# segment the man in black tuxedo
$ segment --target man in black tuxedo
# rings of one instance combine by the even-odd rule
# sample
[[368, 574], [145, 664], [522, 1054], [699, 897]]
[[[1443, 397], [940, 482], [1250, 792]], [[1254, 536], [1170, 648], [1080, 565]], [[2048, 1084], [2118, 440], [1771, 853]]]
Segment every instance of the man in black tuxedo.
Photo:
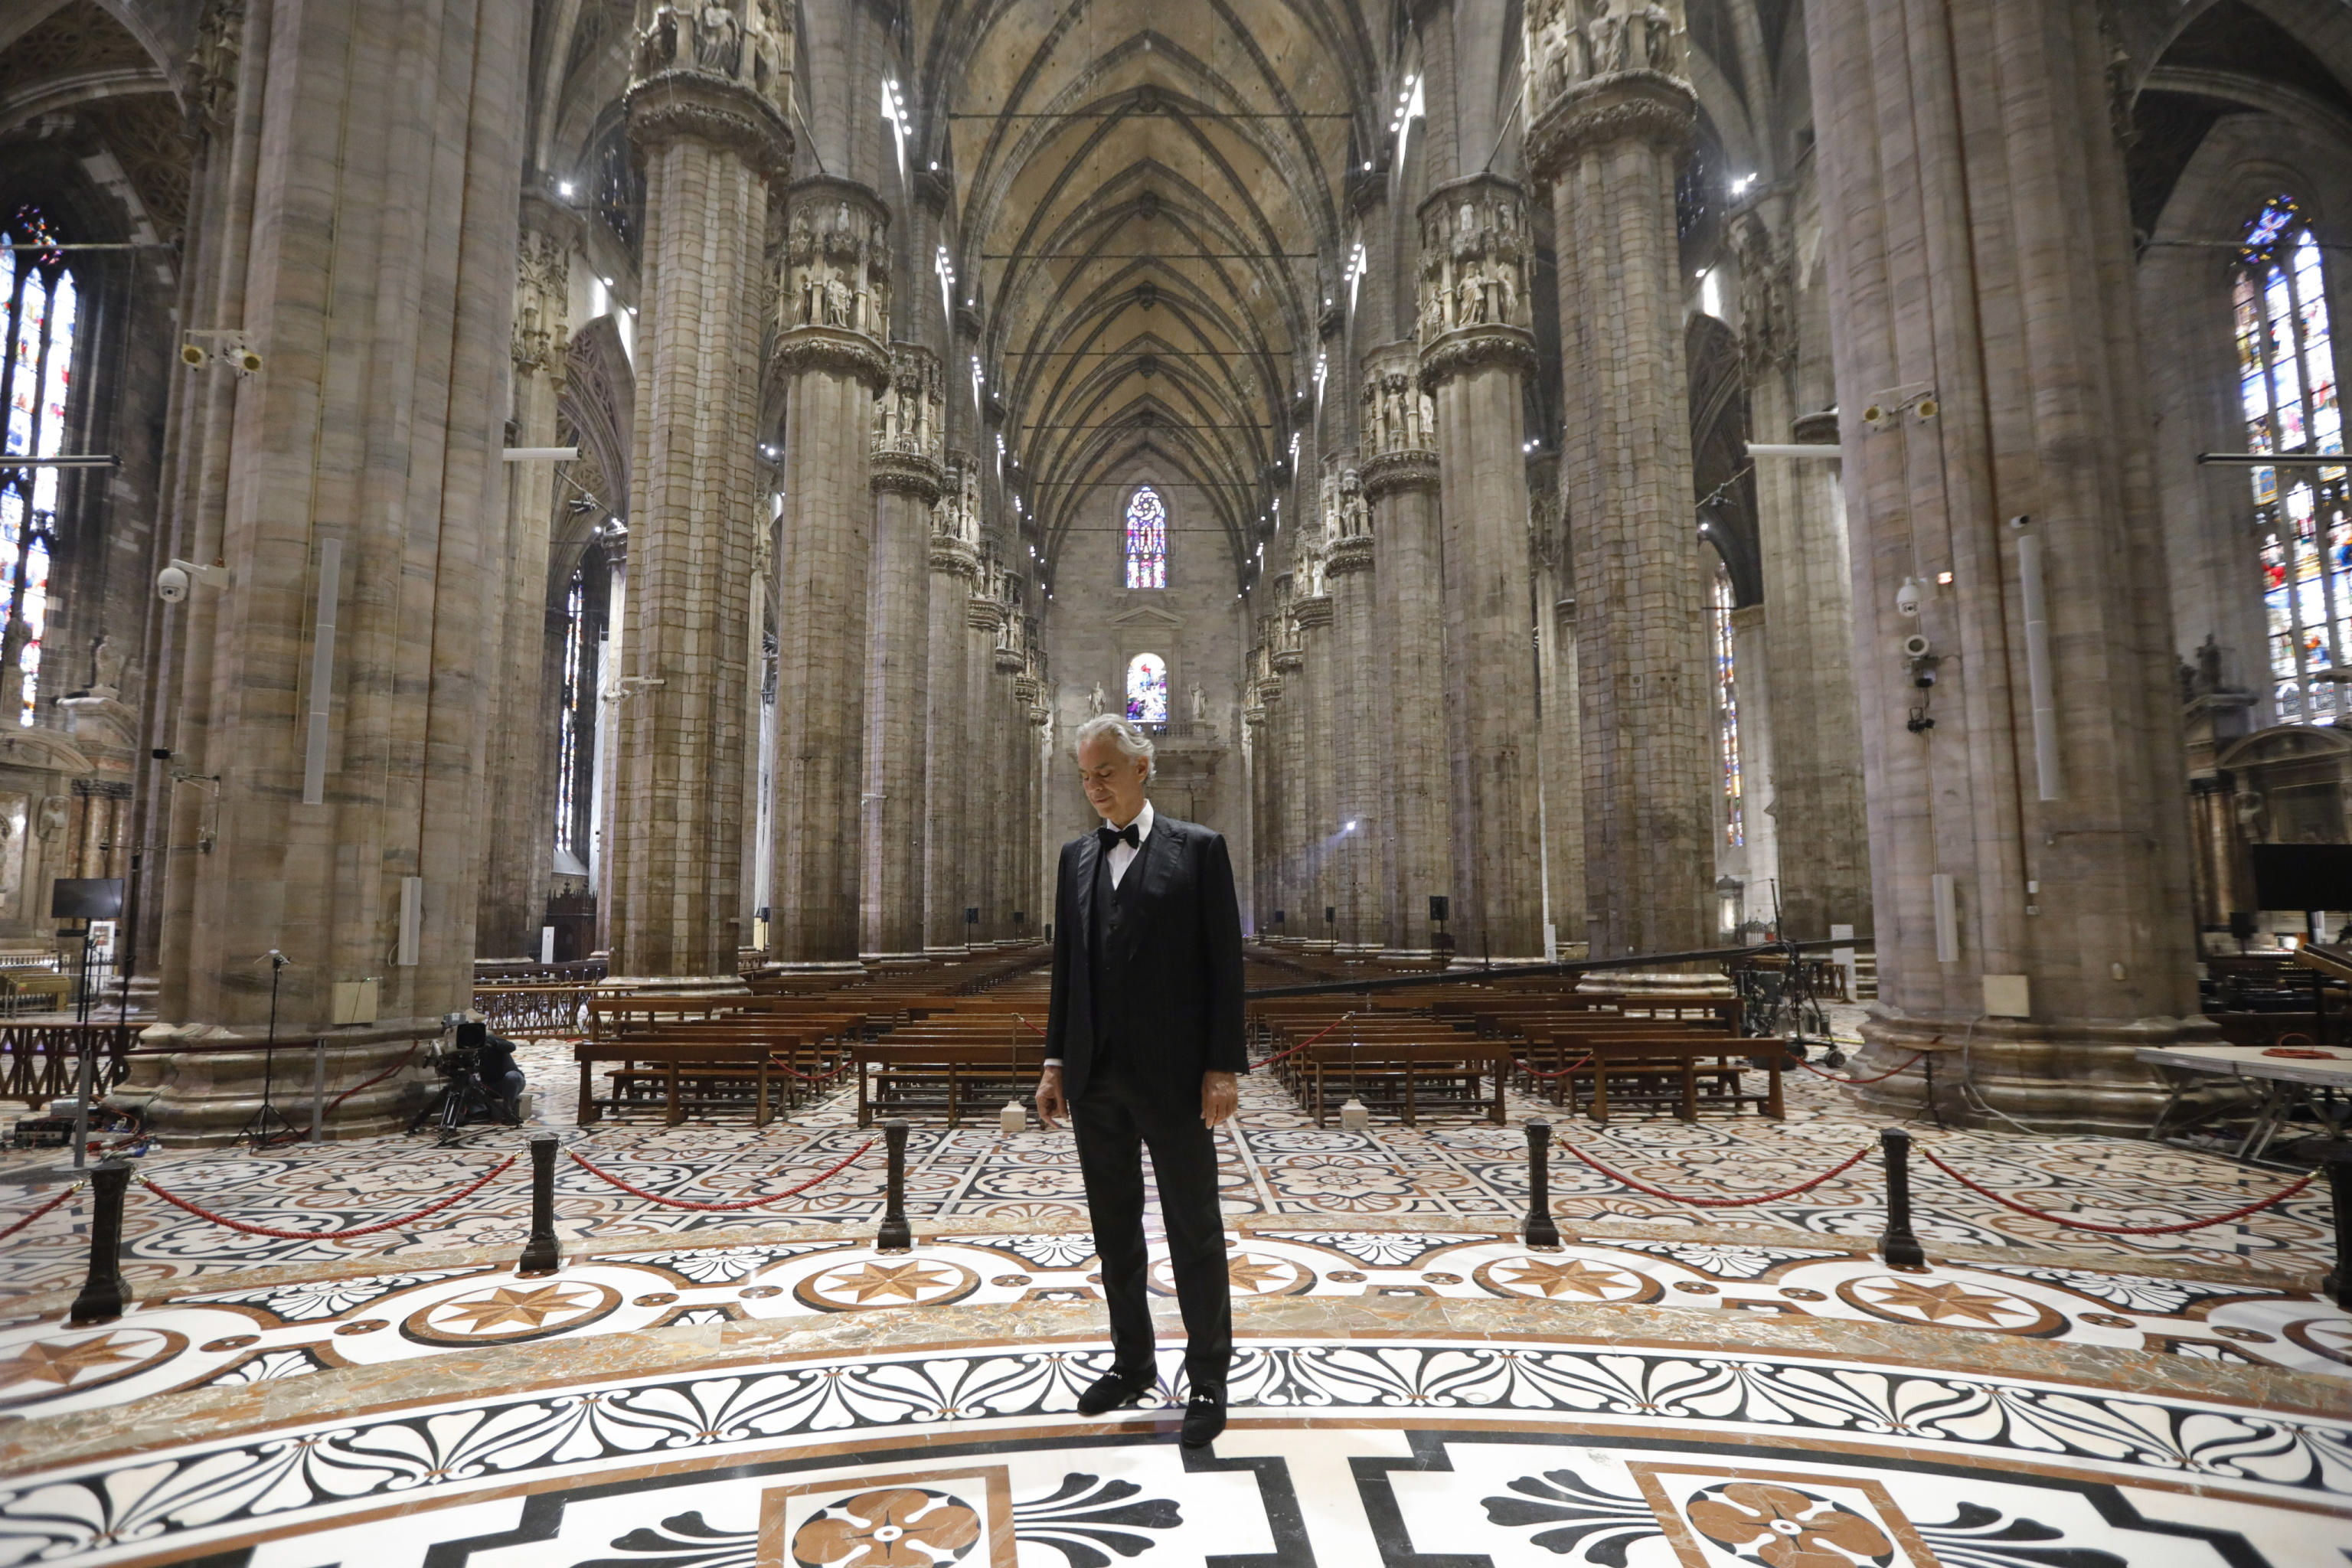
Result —
[[1078, 729], [1076, 752], [1084, 789], [1105, 825], [1063, 847], [1058, 873], [1047, 1059], [1035, 1096], [1041, 1121], [1050, 1129], [1066, 1112], [1074, 1127], [1111, 1324], [1114, 1368], [1079, 1396], [1080, 1413], [1093, 1416], [1140, 1397], [1157, 1380], [1148, 1294], [1141, 1152], [1148, 1146], [1167, 1232], [1176, 1290], [1187, 1335], [1188, 1404], [1181, 1438], [1188, 1448], [1206, 1446], [1223, 1429], [1232, 1335], [1226, 1242], [1219, 1197], [1213, 1129], [1233, 1115], [1246, 1059], [1243, 1039], [1242, 936], [1232, 870], [1224, 840], [1212, 829], [1155, 814], [1145, 795], [1154, 746], [1126, 719], [1103, 715]]

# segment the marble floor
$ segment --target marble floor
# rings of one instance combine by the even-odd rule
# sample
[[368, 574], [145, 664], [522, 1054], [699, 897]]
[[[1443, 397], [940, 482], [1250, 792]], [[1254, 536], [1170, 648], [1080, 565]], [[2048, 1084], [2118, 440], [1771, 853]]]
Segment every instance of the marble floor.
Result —
[[[559, 1159], [561, 1270], [519, 1276], [528, 1193], [520, 1170], [418, 1229], [337, 1243], [239, 1237], [132, 1190], [126, 1267], [139, 1302], [114, 1323], [67, 1326], [89, 1211], [70, 1202], [0, 1247], [0, 1563], [680, 1568], [1324, 1564], [2039, 1568], [2333, 1565], [2352, 1547], [2352, 1318], [2314, 1294], [2328, 1240], [2318, 1191], [2217, 1230], [2137, 1239], [2059, 1230], [1918, 1173], [1925, 1270], [1890, 1269], [1870, 1247], [1882, 1221], [1875, 1160], [1803, 1196], [1747, 1209], [1700, 1211], [1628, 1191], [1562, 1152], [1553, 1170], [1561, 1247], [1521, 1245], [1527, 1102], [1512, 1100], [1511, 1123], [1316, 1130], [1274, 1082], [1254, 1078], [1223, 1157], [1238, 1344], [1229, 1434], [1200, 1454], [1172, 1442], [1181, 1384], [1170, 1299], [1161, 1387], [1139, 1408], [1088, 1422], [1073, 1401], [1108, 1357], [1068, 1134], [918, 1128], [908, 1175], [915, 1247], [878, 1252], [881, 1151], [775, 1209], [719, 1215], [661, 1209]], [[154, 1181], [237, 1218], [299, 1231], [369, 1224], [427, 1203], [515, 1149], [520, 1134], [497, 1131], [451, 1151], [395, 1138], [266, 1153], [159, 1150], [141, 1162]], [[2128, 1141], [1937, 1131], [1920, 1139], [1997, 1190], [2111, 1223], [2158, 1223], [2220, 1212], [2284, 1184], [2279, 1173]], [[560, 1047], [531, 1048], [541, 1116], [602, 1166], [652, 1192], [714, 1200], [772, 1191], [832, 1165], [867, 1139], [841, 1097], [772, 1126], [628, 1123], [573, 1131]], [[1827, 1168], [1875, 1136], [1832, 1087], [1799, 1075], [1788, 1121], [1638, 1119], [1562, 1130], [1605, 1164], [1676, 1192], [1765, 1192]], [[0, 1226], [57, 1189], [0, 1186]]]

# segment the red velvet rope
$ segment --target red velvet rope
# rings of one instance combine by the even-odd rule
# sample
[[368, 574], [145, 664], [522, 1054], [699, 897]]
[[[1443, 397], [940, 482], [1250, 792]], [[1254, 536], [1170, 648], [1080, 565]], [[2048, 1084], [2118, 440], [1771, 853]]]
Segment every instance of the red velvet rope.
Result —
[[1261, 1061], [1252, 1070], [1275, 1065], [1304, 1051], [1335, 1030], [1342, 1024], [1358, 1016], [1357, 1011], [1349, 1011], [1305, 1041]]
[[327, 1102], [324, 1108], [324, 1112], [331, 1114], [346, 1099], [391, 1078], [406, 1068], [414, 1059], [423, 1042], [414, 1042], [402, 1060], [383, 1071], [341, 1092]]
[[845, 1168], [872, 1148], [873, 1139], [869, 1139], [857, 1149], [833, 1166], [796, 1186], [771, 1196], [737, 1201], [709, 1202], [670, 1198], [635, 1185], [599, 1168], [575, 1151], [566, 1150], [567, 1155], [583, 1168], [617, 1188], [640, 1198], [662, 1205], [702, 1212], [739, 1212], [767, 1205], [798, 1194]]
[[321, 1241], [352, 1239], [405, 1226], [446, 1209], [475, 1193], [515, 1163], [518, 1156], [509, 1156], [476, 1180], [446, 1197], [412, 1214], [369, 1226], [331, 1232], [309, 1232], [258, 1226], [228, 1218], [183, 1198], [142, 1176], [137, 1179], [159, 1198], [194, 1215], [238, 1232], [280, 1239]]
[[1914, 1054], [1911, 1058], [1886, 1072], [1869, 1078], [1840, 1078], [1822, 1070], [1801, 1059], [1795, 1059], [1795, 1064], [1828, 1081], [1843, 1085], [1866, 1085], [1883, 1081], [1906, 1070], [1927, 1054], [1924, 1049]]
[[2116, 1226], [2077, 1219], [2034, 1208], [1983, 1187], [1949, 1166], [1923, 1144], [1918, 1152], [1930, 1163], [1967, 1189], [2019, 1213], [2063, 1226], [2113, 1235], [2145, 1236], [2183, 1233], [2240, 1219], [2292, 1197], [2316, 1180], [2319, 1173], [2315, 1171], [2274, 1194], [2232, 1211], [2208, 1218], [2174, 1224], [2143, 1226]]
[[1873, 1152], [1867, 1144], [1835, 1167], [1786, 1189], [1769, 1194], [1739, 1197], [1717, 1197], [1677, 1194], [1643, 1184], [1593, 1159], [1563, 1136], [1561, 1144], [1580, 1160], [1612, 1179], [1653, 1197], [1704, 1207], [1731, 1207], [1753, 1205], [1800, 1194], [1847, 1171]]
[[4, 1229], [0, 1229], [0, 1239], [5, 1239], [26, 1228], [69, 1199], [85, 1185], [86, 1182], [77, 1181], [50, 1199]]
[[1577, 1062], [1559, 1069], [1540, 1069], [1517, 1058], [1512, 1058], [1516, 1068], [1534, 1077], [1545, 1079], [1555, 1079], [1566, 1077], [1584, 1068], [1595, 1058], [1589, 1055]]

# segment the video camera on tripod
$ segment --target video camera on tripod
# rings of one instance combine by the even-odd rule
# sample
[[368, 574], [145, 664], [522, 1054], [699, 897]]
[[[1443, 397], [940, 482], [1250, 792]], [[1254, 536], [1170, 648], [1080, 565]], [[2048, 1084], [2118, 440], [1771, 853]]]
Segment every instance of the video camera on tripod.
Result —
[[481, 1121], [520, 1127], [520, 1075], [509, 1042], [489, 1035], [485, 1024], [462, 1013], [449, 1013], [442, 1017], [444, 1032], [427, 1059], [443, 1081], [436, 1095], [411, 1123], [411, 1133], [437, 1119], [440, 1142], [448, 1142], [469, 1122]]

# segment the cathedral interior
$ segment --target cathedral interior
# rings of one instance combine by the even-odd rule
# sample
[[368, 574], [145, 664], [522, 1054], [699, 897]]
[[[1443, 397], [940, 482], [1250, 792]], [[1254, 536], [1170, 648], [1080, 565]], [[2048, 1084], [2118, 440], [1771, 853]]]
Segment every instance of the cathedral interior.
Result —
[[[291, 1568], [2343, 1568], [2352, 1505], [2352, 511], [2331, 321], [2352, 310], [2352, 6], [2328, 0], [4, 0], [0, 42], [0, 1563]], [[1071, 1139], [1034, 1116], [1060, 847], [1096, 826], [1070, 755], [1078, 726], [1110, 712], [1150, 738], [1154, 809], [1223, 835], [1240, 886], [1252, 1070], [1217, 1144], [1237, 1339], [1230, 1427], [1210, 1450], [1177, 1447], [1178, 1352], [1142, 1408], [1082, 1419], [1074, 1396], [1108, 1365], [1099, 1268]], [[1157, 1221], [1154, 1313], [1176, 1318]]]

